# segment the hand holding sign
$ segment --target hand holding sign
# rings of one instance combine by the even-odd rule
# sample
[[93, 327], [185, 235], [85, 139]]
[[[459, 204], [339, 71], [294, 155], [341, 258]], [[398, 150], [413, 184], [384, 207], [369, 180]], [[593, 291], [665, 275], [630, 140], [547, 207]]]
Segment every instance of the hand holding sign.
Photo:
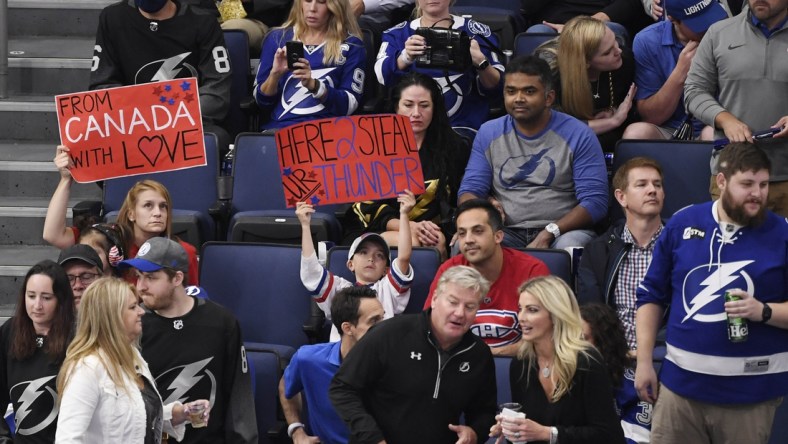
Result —
[[[61, 141], [70, 160], [70, 173], [77, 182], [91, 182], [113, 178], [202, 166], [206, 164], [206, 159], [196, 78], [189, 78], [56, 96], [56, 105]], [[56, 158], [60, 168], [61, 159]]]
[[60, 174], [63, 179], [72, 179], [70, 170], [73, 166], [70, 155], [70, 149], [66, 146], [62, 145], [58, 145], [56, 149], [56, 155], [53, 161]]
[[408, 188], [418, 195], [424, 192], [424, 181], [417, 149], [410, 123], [406, 117], [397, 115], [366, 115], [315, 120], [286, 127], [277, 132], [276, 139], [286, 203], [288, 207], [295, 207], [297, 202], [308, 202], [314, 205], [341, 203], [392, 198]]

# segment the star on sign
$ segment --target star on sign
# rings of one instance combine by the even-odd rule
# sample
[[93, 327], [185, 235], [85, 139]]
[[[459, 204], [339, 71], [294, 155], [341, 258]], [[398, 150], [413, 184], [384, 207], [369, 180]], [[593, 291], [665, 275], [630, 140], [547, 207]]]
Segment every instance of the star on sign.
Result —
[[175, 100], [171, 98], [170, 98], [167, 103], [170, 105], [174, 105], [175, 104]]
[[316, 176], [316, 172], [313, 170], [308, 173], [308, 177], [311, 179], [314, 179]]
[[183, 81], [180, 85], [181, 89], [184, 91], [190, 90], [191, 84], [187, 81]]
[[291, 197], [287, 201], [289, 206], [295, 206], [297, 202], [296, 199]]
[[192, 103], [190, 102], [194, 100], [194, 95], [192, 94], [186, 94], [184, 98], [184, 102], [185, 101], [188, 103]]
[[282, 174], [285, 176], [290, 176], [292, 173], [292, 169], [290, 167], [286, 167], [288, 168], [283, 169]]
[[160, 96], [159, 101], [162, 103], [166, 103], [167, 99], [164, 95]]
[[312, 196], [310, 199], [311, 203], [314, 205], [318, 205], [320, 201], [320, 199], [316, 196]]
[[170, 90], [171, 92], [172, 86], [170, 85], [165, 85], [164, 87], [165, 91], [169, 92]]
[[158, 96], [162, 94], [162, 87], [160, 86], [155, 86], [153, 89], [153, 95], [157, 95]]

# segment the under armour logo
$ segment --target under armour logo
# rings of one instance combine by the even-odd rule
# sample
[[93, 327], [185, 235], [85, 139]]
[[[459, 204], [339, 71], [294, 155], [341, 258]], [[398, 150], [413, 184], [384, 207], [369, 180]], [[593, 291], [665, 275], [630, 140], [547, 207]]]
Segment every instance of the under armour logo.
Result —
[[413, 359], [417, 360], [421, 360], [422, 359], [422, 355], [421, 353], [417, 353], [413, 351], [412, 350], [410, 358]]
[[183, 320], [179, 319], [173, 321], [173, 325], [174, 329], [179, 330], [183, 329], [184, 323], [183, 325]]
[[36, 344], [37, 348], [41, 348], [43, 346], [44, 338], [42, 337], [37, 337], [36, 340]]
[[149, 25], [149, 29], [154, 32], [156, 32], [157, 31], [159, 26], [158, 23], [159, 22], [155, 22], [151, 21]]
[[461, 363], [459, 369], [460, 372], [465, 373], [469, 371], [470, 370], [470, 366], [469, 362], [466, 361]]

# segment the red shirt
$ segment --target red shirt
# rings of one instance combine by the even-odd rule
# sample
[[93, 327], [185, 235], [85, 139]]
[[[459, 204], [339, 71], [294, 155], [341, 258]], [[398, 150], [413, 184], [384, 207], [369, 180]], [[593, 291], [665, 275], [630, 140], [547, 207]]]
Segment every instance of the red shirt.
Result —
[[[507, 345], [518, 341], [521, 335], [521, 331], [517, 317], [519, 295], [517, 289], [524, 282], [532, 277], [549, 275], [550, 271], [542, 261], [520, 251], [503, 246], [503, 263], [500, 275], [496, 281], [492, 283], [488, 293], [481, 303], [471, 330], [475, 334], [480, 337], [489, 345], [493, 347]], [[442, 264], [438, 270], [430, 288], [429, 296], [425, 302], [425, 309], [431, 307], [432, 296], [439, 280], [444, 271], [450, 267], [458, 265], [471, 266], [463, 255], [456, 255]]]

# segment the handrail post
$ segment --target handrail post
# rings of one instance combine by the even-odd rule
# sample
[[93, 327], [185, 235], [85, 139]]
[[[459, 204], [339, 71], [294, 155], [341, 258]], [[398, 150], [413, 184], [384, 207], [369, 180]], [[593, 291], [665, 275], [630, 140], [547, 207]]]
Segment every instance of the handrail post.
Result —
[[0, 0], [0, 99], [8, 98], [8, 19], [8, 0]]

